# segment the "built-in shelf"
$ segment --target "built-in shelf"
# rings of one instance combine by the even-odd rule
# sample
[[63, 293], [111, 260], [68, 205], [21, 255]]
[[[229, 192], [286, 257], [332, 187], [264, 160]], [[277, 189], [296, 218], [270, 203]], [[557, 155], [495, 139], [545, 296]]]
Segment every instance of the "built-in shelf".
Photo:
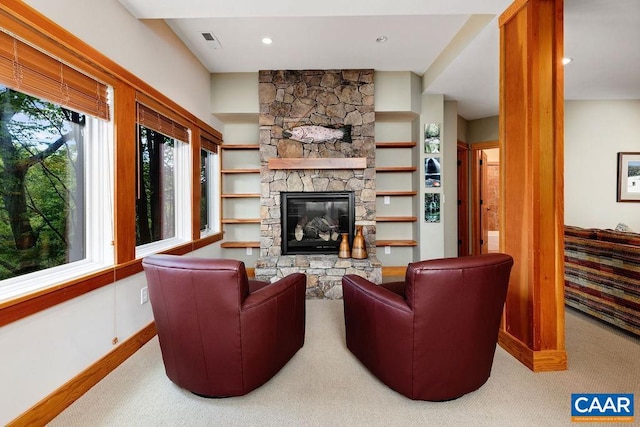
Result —
[[417, 242], [414, 240], [376, 240], [376, 246], [379, 247], [389, 246], [400, 247], [406, 247], [417, 246]]
[[268, 160], [268, 168], [272, 170], [279, 170], [286, 169], [291, 170], [314, 169], [331, 169], [335, 170], [340, 169], [366, 169], [366, 158], [362, 158], [273, 158]]
[[224, 248], [260, 248], [260, 243], [256, 241], [229, 241], [221, 243], [221, 247]]
[[413, 196], [417, 195], [417, 191], [377, 191], [375, 196]]
[[257, 144], [224, 144], [220, 145], [220, 147], [225, 150], [252, 150], [259, 149], [259, 145]]
[[222, 219], [221, 222], [224, 224], [259, 224], [261, 220], [259, 219], [261, 218], [230, 218], [226, 219]]
[[259, 198], [261, 194], [257, 193], [237, 193], [235, 194], [222, 194], [221, 197], [224, 198]]
[[417, 217], [415, 216], [377, 216], [376, 219], [377, 222], [413, 222], [417, 221]]
[[223, 174], [249, 174], [260, 173], [260, 169], [250, 169], [246, 168], [248, 169], [227, 169], [221, 170], [222, 175]]
[[393, 166], [389, 167], [377, 167], [376, 170], [377, 173], [392, 172], [415, 172], [417, 169], [417, 167], [411, 166], [402, 166], [394, 167], [396, 166]]
[[260, 195], [259, 176], [261, 169], [259, 152], [260, 148], [259, 139], [259, 114], [247, 113], [216, 114], [225, 124], [225, 143], [220, 145], [221, 159], [220, 168], [222, 199], [222, 207], [223, 217], [221, 221], [225, 238], [220, 244], [222, 251], [222, 256], [233, 257], [245, 261], [248, 273], [251, 274], [251, 263], [258, 253], [260, 246], [259, 237], [260, 217]]
[[376, 148], [412, 148], [418, 145], [414, 142], [375, 142]]

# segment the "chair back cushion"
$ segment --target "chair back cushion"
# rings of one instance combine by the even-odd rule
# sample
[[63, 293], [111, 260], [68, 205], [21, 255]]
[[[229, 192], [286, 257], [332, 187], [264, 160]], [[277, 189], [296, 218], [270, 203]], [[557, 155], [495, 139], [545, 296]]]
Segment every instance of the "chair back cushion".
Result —
[[241, 373], [240, 312], [241, 303], [250, 292], [244, 264], [240, 261], [203, 259], [184, 256], [154, 255], [145, 258], [143, 263], [148, 283], [149, 293], [167, 376], [177, 384], [197, 393], [207, 394], [208, 384], [213, 380], [225, 389], [241, 391], [243, 386]]
[[414, 350], [413, 365], [415, 398], [430, 400], [428, 396], [439, 396], [441, 400], [457, 397], [484, 384], [489, 377], [494, 356], [501, 316], [506, 296], [513, 259], [506, 254], [489, 254], [485, 255], [423, 261], [410, 264], [407, 269], [405, 294], [407, 303], [414, 311]]

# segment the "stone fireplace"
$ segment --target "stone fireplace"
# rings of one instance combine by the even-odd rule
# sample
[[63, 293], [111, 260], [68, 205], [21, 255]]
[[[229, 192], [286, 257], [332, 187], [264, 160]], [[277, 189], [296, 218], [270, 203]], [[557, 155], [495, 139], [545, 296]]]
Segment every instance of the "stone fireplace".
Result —
[[[283, 277], [294, 272], [304, 272], [307, 276], [307, 297], [342, 298], [341, 279], [344, 274], [358, 274], [377, 283], [381, 282], [381, 265], [376, 256], [375, 238], [376, 230], [375, 213], [376, 201], [375, 190], [374, 91], [373, 70], [313, 70], [259, 71], [261, 186], [260, 256], [256, 266], [256, 279], [265, 280], [275, 277]], [[337, 248], [293, 254], [283, 254], [283, 221], [281, 207], [283, 193], [327, 193], [348, 193], [353, 200], [353, 221], [347, 225], [352, 236], [354, 226], [362, 225], [368, 257], [362, 260], [337, 258]], [[317, 227], [331, 229], [331, 220], [317, 219]], [[322, 135], [304, 133], [303, 129], [318, 130]], [[291, 230], [284, 229], [285, 238]], [[296, 223], [293, 227], [294, 240]]]

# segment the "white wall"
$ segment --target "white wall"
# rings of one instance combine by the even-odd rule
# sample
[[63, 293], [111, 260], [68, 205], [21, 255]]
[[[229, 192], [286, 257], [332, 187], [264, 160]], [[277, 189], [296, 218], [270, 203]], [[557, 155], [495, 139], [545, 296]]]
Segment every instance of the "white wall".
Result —
[[442, 134], [443, 153], [441, 161], [443, 166], [442, 180], [443, 184], [442, 188], [444, 200], [441, 200], [442, 206], [442, 218], [444, 229], [444, 251], [443, 255], [446, 257], [456, 257], [458, 254], [458, 229], [457, 180], [458, 176], [457, 157], [458, 126], [457, 101], [444, 101], [444, 122]]
[[640, 232], [640, 203], [616, 203], [617, 152], [640, 152], [640, 100], [621, 100], [619, 101], [565, 101], [565, 224], [590, 228], [615, 228], [618, 223], [626, 223], [633, 231]]
[[467, 129], [466, 142], [471, 143], [481, 142], [496, 141], [499, 139], [499, 116], [492, 116], [490, 117], [473, 120], [467, 122]]
[[[444, 181], [447, 165], [446, 141], [450, 139], [446, 132], [452, 128], [451, 123], [445, 122], [445, 118], [449, 118], [449, 114], [445, 114], [445, 108], [444, 95], [434, 94], [422, 94], [422, 112], [420, 118], [420, 129], [424, 132], [425, 123], [439, 123], [441, 127], [441, 136], [440, 159], [442, 171], [442, 188], [430, 188], [428, 192], [433, 193], [440, 193], [441, 211], [440, 223], [426, 223], [424, 219], [424, 203], [426, 191], [424, 176], [424, 163], [426, 156], [421, 144], [424, 137], [423, 132], [419, 140], [420, 144], [418, 168], [420, 180], [418, 195], [421, 209], [420, 214], [419, 236], [420, 260], [434, 259], [444, 257], [445, 239], [445, 229], [444, 224], [447, 220], [445, 214], [446, 196], [442, 190], [451, 184]], [[457, 131], [457, 114], [453, 124]], [[453, 157], [457, 161], [457, 154]]]
[[[153, 321], [150, 304], [139, 305], [140, 290], [146, 283], [141, 273], [40, 312], [0, 328], [0, 425], [7, 424], [115, 348], [111, 341], [116, 337], [122, 342]], [[25, 2], [103, 53], [206, 122], [211, 123], [209, 87], [209, 74], [163, 24], [144, 24], [131, 17], [117, 0], [73, 0], [27, 0]], [[200, 256], [220, 256], [219, 245], [211, 245], [196, 252]], [[94, 22], [99, 17], [99, 26]]]

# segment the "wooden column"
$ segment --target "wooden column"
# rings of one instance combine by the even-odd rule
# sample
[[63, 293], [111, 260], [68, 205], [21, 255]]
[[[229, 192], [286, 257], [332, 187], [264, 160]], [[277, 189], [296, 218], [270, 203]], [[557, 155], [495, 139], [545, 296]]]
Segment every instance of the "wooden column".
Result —
[[513, 256], [515, 263], [512, 273], [499, 340], [499, 344], [533, 371], [551, 371], [567, 369], [564, 328], [563, 151], [563, 39], [563, 0], [517, 0], [500, 16], [500, 137], [501, 159], [501, 195], [502, 199], [500, 237], [501, 250]]

